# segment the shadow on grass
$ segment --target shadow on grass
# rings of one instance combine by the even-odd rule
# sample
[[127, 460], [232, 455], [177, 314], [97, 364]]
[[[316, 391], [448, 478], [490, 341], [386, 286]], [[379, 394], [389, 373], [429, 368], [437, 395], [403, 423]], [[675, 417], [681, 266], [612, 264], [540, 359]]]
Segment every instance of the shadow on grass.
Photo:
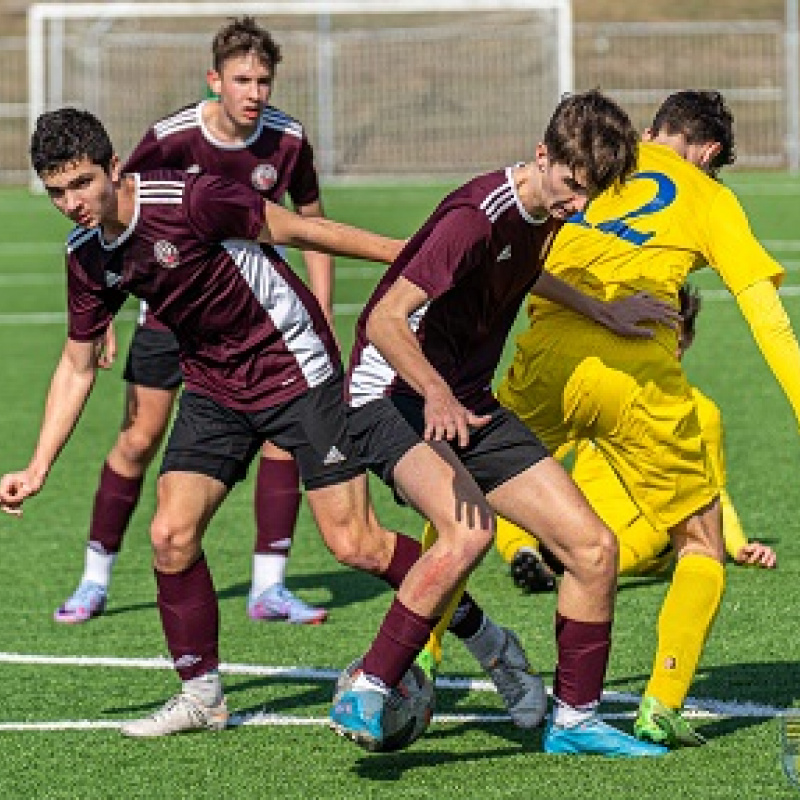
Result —
[[[301, 594], [305, 590], [315, 590], [324, 589], [330, 592], [330, 599], [319, 603], [330, 610], [355, 605], [372, 599], [390, 591], [387, 585], [373, 576], [355, 569], [341, 568], [337, 570], [287, 577], [287, 585], [290, 590]], [[104, 612], [104, 616], [109, 617], [134, 612], [157, 609], [155, 599], [123, 605], [111, 604]], [[230, 585], [217, 591], [218, 599], [246, 598], [250, 589], [250, 580]]]
[[[330, 600], [320, 603], [330, 610], [355, 605], [374, 598], [390, 591], [387, 585], [372, 575], [353, 569], [341, 568], [337, 570], [304, 575], [287, 577], [286, 584], [291, 591], [300, 593], [304, 590], [313, 590], [324, 589], [330, 592]], [[230, 585], [217, 593], [220, 600], [246, 597], [250, 589], [250, 581]]]

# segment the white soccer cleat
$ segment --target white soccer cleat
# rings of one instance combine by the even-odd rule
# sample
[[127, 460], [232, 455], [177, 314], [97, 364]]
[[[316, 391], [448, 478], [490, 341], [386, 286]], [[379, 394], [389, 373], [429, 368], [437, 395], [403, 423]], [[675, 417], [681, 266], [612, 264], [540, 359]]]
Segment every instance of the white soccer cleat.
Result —
[[207, 706], [198, 698], [186, 693], [180, 693], [171, 698], [151, 716], [127, 722], [120, 726], [120, 732], [125, 736], [141, 738], [160, 737], [184, 732], [208, 730], [217, 731], [225, 729], [228, 721], [228, 712], [224, 696], [213, 706]]

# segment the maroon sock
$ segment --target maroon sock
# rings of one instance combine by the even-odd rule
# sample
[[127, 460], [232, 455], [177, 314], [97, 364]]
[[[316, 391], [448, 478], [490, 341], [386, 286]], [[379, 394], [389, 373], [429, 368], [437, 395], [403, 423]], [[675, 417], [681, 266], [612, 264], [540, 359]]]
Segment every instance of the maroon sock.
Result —
[[378, 576], [393, 589], [397, 590], [405, 577], [422, 552], [420, 543], [411, 537], [401, 533], [396, 533], [396, 545], [390, 562], [385, 572]]
[[265, 554], [272, 553], [288, 556], [291, 546], [298, 514], [301, 497], [299, 489], [299, 471], [295, 460], [263, 458], [260, 461], [256, 480], [254, 501], [256, 525], [255, 553]]
[[[422, 551], [420, 543], [416, 540], [404, 534], [397, 533], [395, 550], [387, 570], [380, 576], [390, 587], [396, 590], [402, 582], [405, 576], [419, 557]], [[471, 637], [480, 629], [484, 616], [483, 611], [474, 600], [469, 593], [465, 591], [454, 615], [448, 630], [462, 640]]]
[[383, 621], [378, 633], [364, 659], [362, 665], [365, 672], [379, 678], [389, 687], [396, 686], [426, 643], [437, 621], [427, 619], [411, 611], [395, 598]]
[[157, 586], [157, 601], [167, 645], [178, 673], [183, 681], [208, 673], [218, 667], [219, 613], [217, 599], [209, 570], [203, 554], [198, 561], [182, 572], [175, 574], [167, 574], [155, 570]]
[[99, 486], [95, 495], [89, 534], [89, 543], [99, 544], [105, 553], [119, 553], [125, 532], [139, 499], [143, 483], [143, 476], [138, 478], [126, 478], [115, 472], [106, 461], [101, 471]]
[[555, 676], [553, 694], [563, 702], [575, 708], [598, 702], [601, 697], [610, 648], [611, 621], [595, 623], [572, 620], [556, 613], [556, 633], [558, 660]]

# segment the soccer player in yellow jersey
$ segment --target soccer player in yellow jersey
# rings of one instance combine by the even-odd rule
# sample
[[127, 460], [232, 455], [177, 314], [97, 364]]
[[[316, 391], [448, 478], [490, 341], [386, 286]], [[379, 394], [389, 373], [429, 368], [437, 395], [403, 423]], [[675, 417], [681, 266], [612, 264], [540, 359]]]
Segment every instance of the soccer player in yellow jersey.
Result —
[[[678, 562], [658, 620], [658, 641], [652, 673], [633, 729], [639, 738], [672, 746], [703, 743], [680, 712], [723, 593], [724, 579], [719, 490], [702, 437], [697, 405], [677, 355], [677, 330], [663, 325], [656, 326], [652, 339], [624, 340], [565, 308], [534, 296], [529, 303], [530, 328], [518, 337], [514, 360], [498, 390], [498, 399], [519, 416], [553, 452], [570, 441], [592, 438], [652, 526], [669, 531]], [[643, 291], [678, 306], [678, 292], [689, 273], [706, 264], [716, 271], [735, 298], [767, 362], [800, 420], [800, 349], [776, 291], [784, 271], [758, 243], [734, 194], [713, 178], [719, 168], [734, 161], [733, 119], [719, 92], [682, 91], [669, 97], [661, 106], [640, 148], [637, 173], [618, 191], [603, 193], [559, 231], [545, 269], [588, 295], [610, 300]]]
[[[674, 550], [667, 531], [653, 527], [634, 502], [600, 450], [590, 440], [582, 440], [576, 445], [572, 477], [602, 519], [617, 535], [619, 546], [619, 570], [621, 575], [630, 576], [650, 575], [664, 571], [674, 564]], [[692, 394], [697, 406], [702, 437], [707, 449], [713, 476], [719, 485], [722, 510], [722, 531], [726, 553], [738, 564], [774, 568], [778, 559], [772, 548], [757, 541], [748, 541], [731, 500], [725, 489], [726, 479], [721, 413], [716, 404], [693, 386]], [[502, 557], [510, 564], [515, 584], [530, 591], [551, 591], [556, 587], [553, 574], [544, 563], [538, 551], [539, 544], [534, 536], [507, 520], [497, 519], [496, 544]], [[700, 308], [700, 294], [686, 284], [680, 290], [680, 324], [679, 357], [683, 356], [694, 340], [696, 318]]]

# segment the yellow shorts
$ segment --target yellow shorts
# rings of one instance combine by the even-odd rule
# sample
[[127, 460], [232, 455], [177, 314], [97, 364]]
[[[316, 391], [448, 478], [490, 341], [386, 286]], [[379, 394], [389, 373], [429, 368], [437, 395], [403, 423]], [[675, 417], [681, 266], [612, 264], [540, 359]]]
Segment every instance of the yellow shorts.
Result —
[[559, 323], [551, 323], [549, 318], [534, 324], [518, 337], [515, 358], [496, 394], [501, 403], [519, 415], [553, 453], [566, 442], [592, 438], [649, 522], [658, 529], [666, 531], [712, 501], [718, 493], [702, 438], [696, 406], [686, 377], [672, 347], [663, 341], [623, 339], [579, 317], [558, 314]]

